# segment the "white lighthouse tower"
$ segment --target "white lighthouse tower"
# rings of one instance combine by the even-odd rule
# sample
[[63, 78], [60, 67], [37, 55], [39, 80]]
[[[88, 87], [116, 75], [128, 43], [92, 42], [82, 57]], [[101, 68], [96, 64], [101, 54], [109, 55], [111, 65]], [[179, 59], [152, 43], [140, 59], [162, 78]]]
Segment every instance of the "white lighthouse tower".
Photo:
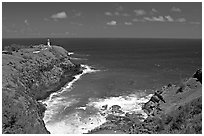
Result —
[[50, 39], [48, 39], [47, 42], [48, 47], [51, 47]]

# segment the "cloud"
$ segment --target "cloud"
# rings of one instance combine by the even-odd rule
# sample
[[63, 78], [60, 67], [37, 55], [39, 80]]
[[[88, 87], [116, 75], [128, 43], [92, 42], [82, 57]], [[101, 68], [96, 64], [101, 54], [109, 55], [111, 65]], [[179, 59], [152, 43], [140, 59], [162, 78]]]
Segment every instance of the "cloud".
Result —
[[114, 15], [110, 12], [105, 12], [105, 15], [110, 16]]
[[105, 12], [105, 15], [108, 16], [120, 16], [127, 17], [131, 15], [127, 13], [121, 13], [117, 11], [113, 13], [109, 12]]
[[27, 19], [23, 21], [25, 22], [23, 23], [25, 23], [28, 27], [29, 23]]
[[177, 22], [182, 23], [188, 21], [184, 18], [179, 18], [175, 19], [168, 15], [167, 16], [163, 16], [153, 17], [144, 17], [145, 22], [146, 21], [157, 22]]
[[107, 25], [109, 25], [113, 26], [117, 24], [117, 22], [113, 20], [114, 21], [107, 22]]
[[181, 12], [181, 9], [176, 7], [172, 7], [171, 10], [173, 12]]
[[165, 22], [165, 18], [162, 16], [158, 16], [160, 17], [150, 17], [152, 18], [148, 17], [144, 17], [144, 20], [149, 21], [153, 21], [151, 22], [155, 21], [160, 22]]
[[137, 16], [142, 16], [146, 14], [146, 12], [145, 11], [140, 9], [138, 11], [137, 9], [133, 11], [135, 12]]
[[173, 22], [174, 22], [174, 19], [170, 16], [169, 15], [164, 17], [168, 20], [166, 21]]
[[160, 12], [154, 8], [153, 7], [149, 13], [151, 15], [158, 14]]
[[174, 21], [179, 22], [181, 22], [179, 23], [186, 22], [186, 19], [184, 18], [179, 18]]
[[132, 22], [126, 22], [123, 24], [128, 25], [132, 25]]
[[63, 11], [52, 15], [51, 18], [55, 19], [55, 20], [59, 19], [63, 19], [67, 18], [67, 16], [66, 12]]
[[71, 33], [69, 32], [65, 32], [65, 35], [69, 35]]
[[157, 13], [155, 12], [159, 12], [154, 8], [153, 7], [151, 11]]

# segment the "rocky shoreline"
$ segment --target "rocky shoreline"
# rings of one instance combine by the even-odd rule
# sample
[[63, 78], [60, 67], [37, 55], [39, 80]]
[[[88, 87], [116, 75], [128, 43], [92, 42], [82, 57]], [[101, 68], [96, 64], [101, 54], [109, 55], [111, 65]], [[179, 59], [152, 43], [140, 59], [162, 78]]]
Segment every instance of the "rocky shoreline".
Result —
[[46, 128], [43, 119], [43, 114], [46, 109], [44, 105], [37, 101], [46, 99], [52, 93], [57, 91], [67, 83], [73, 80], [75, 75], [82, 73], [82, 69], [80, 65], [75, 64], [71, 62], [69, 54], [66, 50], [61, 47], [57, 46], [53, 46], [39, 45], [28, 47], [16, 46], [5, 47], [5, 49], [2, 53], [2, 93], [2, 133], [19, 134], [39, 134], [50, 133]]
[[[142, 110], [149, 116], [144, 119], [140, 115], [132, 113], [133, 114], [126, 113], [125, 116], [111, 114], [107, 116], [107, 122], [96, 128], [90, 131], [89, 130], [89, 134], [119, 133], [134, 134], [192, 134], [202, 134], [202, 70], [200, 69], [195, 72], [192, 77], [183, 81], [178, 85], [174, 85], [170, 84], [158, 90], [155, 90], [155, 92], [149, 100], [149, 101], [142, 105]], [[115, 112], [120, 112], [120, 107], [116, 106], [117, 108]]]
[[[73, 63], [70, 59], [69, 53], [61, 47], [57, 46], [35, 45], [37, 46], [25, 47], [20, 47], [16, 46], [6, 47], [2, 54], [2, 132], [4, 134], [8, 133], [13, 134], [47, 134], [51, 133], [46, 128], [43, 118], [46, 107], [38, 101], [48, 98], [50, 94], [59, 90], [68, 82], [72, 81], [75, 75], [81, 74], [83, 71], [81, 66]], [[142, 110], [147, 114], [147, 118], [145, 118], [139, 114], [133, 113], [122, 113], [119, 105], [113, 105], [111, 108], [111, 113], [106, 117], [107, 122], [89, 132], [90, 134], [111, 133], [124, 134], [122, 133], [135, 134], [145, 134], [168, 133], [172, 134], [177, 133], [188, 133], [186, 134], [195, 133], [202, 133], [202, 70], [198, 69], [190, 78], [183, 81], [178, 85], [174, 85], [170, 84], [160, 89], [155, 91], [150, 100], [142, 105]], [[107, 106], [102, 107], [106, 110]]]

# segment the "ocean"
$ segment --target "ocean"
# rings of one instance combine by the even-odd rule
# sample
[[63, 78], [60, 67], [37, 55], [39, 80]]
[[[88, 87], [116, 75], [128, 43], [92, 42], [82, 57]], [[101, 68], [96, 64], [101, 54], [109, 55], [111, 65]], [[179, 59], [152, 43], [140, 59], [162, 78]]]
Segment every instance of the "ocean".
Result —
[[[110, 112], [110, 107], [114, 105], [119, 105], [124, 113], [141, 113], [144, 117], [148, 116], [141, 110], [141, 104], [148, 101], [154, 91], [161, 88], [169, 83], [177, 85], [183, 80], [191, 76], [197, 69], [202, 67], [202, 39], [145, 39], [101, 38], [97, 39], [85, 38], [56, 38], [51, 40], [51, 44], [61, 46], [70, 52], [73, 62], [82, 64], [85, 69], [81, 75], [76, 75], [75, 80], [69, 83], [60, 90], [52, 95], [47, 99], [43, 101], [47, 106], [44, 119], [47, 129], [54, 134], [78, 134], [85, 133], [106, 122], [106, 117]], [[3, 39], [3, 46], [4, 46], [14, 43], [16, 44], [31, 45], [43, 43], [46, 44], [47, 39]], [[107, 110], [101, 107], [107, 105]]]

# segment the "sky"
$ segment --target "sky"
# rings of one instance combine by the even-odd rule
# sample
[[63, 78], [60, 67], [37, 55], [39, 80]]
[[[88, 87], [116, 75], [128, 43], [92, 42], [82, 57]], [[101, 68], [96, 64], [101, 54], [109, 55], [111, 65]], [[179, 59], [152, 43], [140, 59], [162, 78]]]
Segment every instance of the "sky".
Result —
[[175, 2], [143, 2], [94, 2], [52, 2], [2, 2], [2, 38], [45, 38], [49, 37], [51, 38], [55, 37], [66, 38], [202, 38], [202, 2], [185, 2], [181, 3]]

